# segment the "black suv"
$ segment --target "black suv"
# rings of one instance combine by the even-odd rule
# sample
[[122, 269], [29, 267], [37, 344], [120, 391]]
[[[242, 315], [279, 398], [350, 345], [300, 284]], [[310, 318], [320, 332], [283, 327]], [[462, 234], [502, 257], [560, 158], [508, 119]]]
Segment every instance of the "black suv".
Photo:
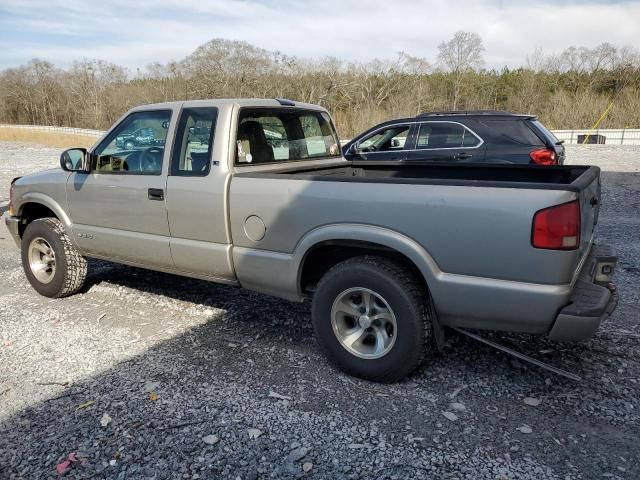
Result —
[[366, 131], [344, 145], [343, 154], [349, 160], [382, 161], [421, 161], [507, 163], [548, 165], [563, 165], [565, 157], [565, 149], [561, 142], [533, 116], [500, 111], [457, 111], [424, 113], [416, 117], [393, 120], [382, 123]]

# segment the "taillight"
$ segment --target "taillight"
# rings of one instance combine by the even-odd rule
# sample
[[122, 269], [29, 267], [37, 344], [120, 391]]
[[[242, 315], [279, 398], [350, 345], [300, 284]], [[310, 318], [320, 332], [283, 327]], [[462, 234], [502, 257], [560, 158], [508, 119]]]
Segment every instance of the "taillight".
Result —
[[557, 165], [557, 158], [556, 153], [553, 149], [547, 148], [541, 148], [530, 152], [530, 157], [533, 163], [540, 165]]
[[537, 211], [534, 216], [532, 231], [532, 245], [537, 248], [547, 249], [568, 250], [576, 249], [579, 245], [580, 239], [580, 208], [578, 200]]

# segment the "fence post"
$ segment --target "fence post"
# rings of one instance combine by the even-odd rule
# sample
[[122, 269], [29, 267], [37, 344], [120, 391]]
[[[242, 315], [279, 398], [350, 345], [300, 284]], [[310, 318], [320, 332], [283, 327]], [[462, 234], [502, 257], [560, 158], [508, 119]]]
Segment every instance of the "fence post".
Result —
[[623, 127], [622, 132], [621, 138], [620, 145], [623, 145], [624, 144], [624, 140], [625, 132], [626, 128], [624, 128]]
[[574, 130], [571, 130], [570, 136], [570, 140], [569, 143], [572, 144], [573, 144]]

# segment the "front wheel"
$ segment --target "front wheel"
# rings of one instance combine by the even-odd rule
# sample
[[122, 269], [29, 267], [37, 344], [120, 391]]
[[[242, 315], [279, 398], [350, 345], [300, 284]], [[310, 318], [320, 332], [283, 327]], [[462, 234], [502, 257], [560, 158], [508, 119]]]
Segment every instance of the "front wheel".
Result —
[[72, 243], [60, 221], [54, 218], [43, 218], [32, 221], [26, 228], [22, 238], [21, 249], [23, 267], [28, 280], [35, 290], [42, 295], [52, 298], [58, 298], [68, 296], [78, 292], [83, 285], [87, 274], [87, 262]]
[[405, 266], [381, 257], [364, 256], [353, 258], [340, 263], [328, 271], [319, 283], [313, 299], [312, 318], [319, 344], [333, 363], [348, 374], [375, 381], [390, 382], [400, 380], [419, 366], [433, 342], [432, 327], [427, 314], [428, 296], [426, 289]]

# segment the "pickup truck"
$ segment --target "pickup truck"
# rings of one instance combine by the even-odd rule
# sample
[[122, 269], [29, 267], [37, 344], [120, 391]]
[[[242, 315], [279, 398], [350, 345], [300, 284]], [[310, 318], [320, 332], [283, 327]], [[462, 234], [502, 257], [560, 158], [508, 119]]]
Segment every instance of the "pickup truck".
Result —
[[[588, 339], [617, 304], [612, 278], [617, 258], [609, 246], [593, 243], [600, 205], [600, 170], [593, 166], [539, 166], [412, 163], [400, 166], [393, 162], [352, 163], [342, 158], [338, 138], [328, 111], [318, 106], [284, 100], [239, 99], [174, 102], [136, 107], [124, 115], [91, 149], [68, 149], [60, 157], [61, 168], [14, 179], [6, 224], [20, 248], [26, 277], [37, 292], [48, 297], [64, 297], [80, 291], [86, 276], [89, 257], [247, 288], [296, 302], [312, 300], [312, 321], [319, 345], [334, 364], [349, 374], [376, 381], [395, 382], [411, 372], [442, 343], [444, 327], [498, 330], [543, 335], [559, 340]], [[134, 151], [118, 147], [116, 139], [139, 119], [163, 133], [158, 145]], [[200, 136], [208, 126], [209, 136], [204, 143]]]

